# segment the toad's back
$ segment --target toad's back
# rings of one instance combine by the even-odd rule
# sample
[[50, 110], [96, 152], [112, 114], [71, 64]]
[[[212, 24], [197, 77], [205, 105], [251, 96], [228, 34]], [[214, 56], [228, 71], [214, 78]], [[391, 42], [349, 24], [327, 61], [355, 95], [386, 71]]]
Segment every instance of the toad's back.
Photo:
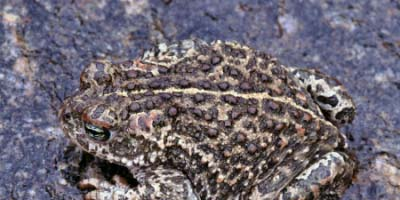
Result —
[[126, 131], [148, 144], [140, 161], [132, 155], [134, 162], [154, 163], [158, 162], [184, 171], [192, 182], [201, 198], [206, 197], [222, 198], [245, 191], [249, 192], [251, 187], [262, 181], [270, 182], [262, 193], [275, 192], [281, 190], [312, 161], [316, 155], [325, 153], [341, 145], [337, 128], [325, 120], [319, 109], [310, 96], [289, 74], [287, 68], [281, 65], [273, 58], [268, 55], [238, 44], [218, 41], [209, 45], [193, 40], [170, 46], [160, 45], [158, 49], [146, 53], [142, 59], [118, 64], [112, 64], [106, 61], [98, 61], [86, 68], [81, 77], [81, 90], [93, 89], [82, 96], [95, 95], [114, 108], [120, 122], [118, 131]]

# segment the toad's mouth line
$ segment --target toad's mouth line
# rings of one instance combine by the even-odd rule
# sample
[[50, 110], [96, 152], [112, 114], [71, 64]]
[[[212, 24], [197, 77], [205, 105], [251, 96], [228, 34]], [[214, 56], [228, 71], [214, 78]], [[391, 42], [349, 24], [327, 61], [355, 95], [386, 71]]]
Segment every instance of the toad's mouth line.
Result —
[[[218, 97], [231, 95], [231, 96], [249, 99], [256, 99], [260, 101], [266, 99], [278, 102], [285, 104], [288, 104], [293, 107], [311, 115], [315, 119], [317, 119], [328, 125], [332, 127], [336, 127], [330, 122], [322, 118], [310, 110], [306, 109], [299, 105], [295, 103], [290, 99], [286, 97], [273, 97], [266, 93], [239, 93], [235, 91], [229, 90], [231, 91], [213, 91], [195, 88], [184, 88], [186, 89], [172, 87], [167, 89], [147, 90], [136, 90], [128, 92], [126, 91], [117, 91], [118, 95], [127, 97], [131, 95], [143, 94], [149, 91], [153, 92], [154, 94], [169, 93], [180, 93], [192, 95], [199, 94], [207, 94], [212, 95]], [[317, 107], [319, 113], [323, 117], [321, 110]], [[108, 96], [112, 94], [108, 94], [104, 96]]]

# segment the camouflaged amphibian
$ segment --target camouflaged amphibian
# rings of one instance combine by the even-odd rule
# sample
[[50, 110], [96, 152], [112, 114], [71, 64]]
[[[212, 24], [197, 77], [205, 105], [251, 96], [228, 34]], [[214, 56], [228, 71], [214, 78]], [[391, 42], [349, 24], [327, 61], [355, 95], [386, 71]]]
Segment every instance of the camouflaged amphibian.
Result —
[[93, 178], [81, 181], [81, 185], [89, 185], [96, 188], [85, 196], [89, 199], [214, 199], [314, 199], [339, 197], [351, 181], [356, 164], [345, 152], [345, 139], [338, 129], [338, 125], [352, 121], [355, 111], [353, 102], [339, 82], [317, 71], [292, 68], [284, 66], [271, 56], [238, 43], [217, 41], [210, 44], [197, 40], [187, 40], [171, 45], [162, 44], [135, 60], [116, 64], [105, 60], [90, 63], [82, 72], [80, 90], [65, 101], [60, 113], [62, 127], [67, 136], [80, 148], [102, 159], [127, 167], [140, 184], [136, 188], [117, 182], [113, 184]]

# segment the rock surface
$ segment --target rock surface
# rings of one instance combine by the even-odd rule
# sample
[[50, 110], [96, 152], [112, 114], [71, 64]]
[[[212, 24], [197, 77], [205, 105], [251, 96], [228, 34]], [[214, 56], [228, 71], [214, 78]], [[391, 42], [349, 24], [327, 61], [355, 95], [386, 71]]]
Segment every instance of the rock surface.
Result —
[[382, 0], [360, 1], [320, 1], [310, 0], [298, 2], [290, 1], [254, 1], [250, 0], [216, 1], [151, 0], [91, 1], [44, 1], [2, 0], [0, 4], [0, 171], [0, 199], [81, 199], [81, 193], [74, 184], [82, 177], [81, 171], [91, 166], [84, 166], [91, 158], [71, 147], [58, 126], [57, 111], [60, 102], [78, 88], [80, 69], [94, 58], [105, 58], [117, 61], [136, 57], [156, 43], [173, 41], [193, 37], [197, 37], [207, 41], [218, 40], [235, 40], [275, 55], [286, 65], [311, 66], [338, 78], [349, 89], [358, 107], [356, 118], [352, 125], [343, 128], [349, 139], [349, 146], [359, 161], [359, 174], [342, 199], [399, 199], [400, 193], [400, 14], [399, 1]]

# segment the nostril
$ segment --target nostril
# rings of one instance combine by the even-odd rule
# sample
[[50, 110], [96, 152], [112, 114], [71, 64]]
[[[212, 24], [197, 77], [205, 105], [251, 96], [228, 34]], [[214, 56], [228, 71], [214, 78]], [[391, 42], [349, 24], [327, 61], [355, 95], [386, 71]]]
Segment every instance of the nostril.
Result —
[[59, 114], [59, 117], [63, 120], [67, 120], [71, 118], [72, 116], [72, 112], [70, 108], [66, 107], [64, 107]]
[[63, 116], [64, 119], [69, 119], [73, 116], [72, 115], [69, 111], [68, 113], [64, 113]]

